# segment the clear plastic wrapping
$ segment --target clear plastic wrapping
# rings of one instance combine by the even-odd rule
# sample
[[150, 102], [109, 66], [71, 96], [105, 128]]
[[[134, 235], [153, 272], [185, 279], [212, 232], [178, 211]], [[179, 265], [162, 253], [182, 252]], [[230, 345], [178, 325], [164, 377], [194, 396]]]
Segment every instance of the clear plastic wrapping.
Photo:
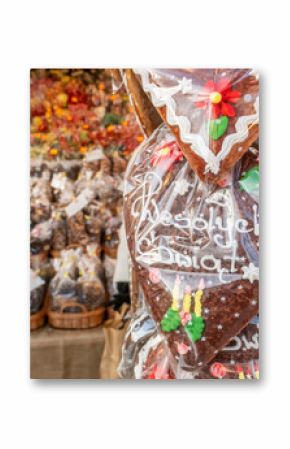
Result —
[[86, 229], [85, 223], [84, 216], [82, 211], [80, 211], [75, 214], [67, 217], [67, 230], [68, 244], [71, 245], [85, 245], [88, 243], [89, 239]]
[[30, 314], [34, 314], [40, 311], [42, 308], [44, 304], [45, 299], [46, 285], [45, 281], [39, 274], [39, 270], [33, 269], [30, 276], [31, 277], [30, 282]]
[[100, 277], [102, 274], [100, 259], [94, 253], [96, 249], [88, 248], [88, 254], [84, 254], [82, 248], [65, 250], [60, 253], [60, 258], [55, 260], [55, 267], [56, 273], [50, 284], [50, 307], [51, 311], [76, 313], [81, 312], [85, 309], [87, 311], [92, 311], [104, 304], [105, 300], [105, 291]]
[[93, 257], [88, 255], [83, 255], [80, 259], [78, 263], [78, 267], [79, 275], [77, 282], [76, 289], [76, 295], [80, 303], [85, 305], [88, 311], [93, 310], [105, 304], [105, 294], [103, 285], [99, 277], [100, 272], [101, 268], [100, 265], [100, 261], [97, 257]]
[[52, 214], [52, 235], [51, 244], [52, 250], [56, 251], [60, 251], [66, 248], [67, 242], [67, 231], [66, 218], [66, 214], [64, 209], [58, 207], [54, 207]]
[[48, 220], [37, 224], [32, 228], [30, 235], [30, 246], [32, 255], [36, 255], [43, 252], [48, 252], [50, 248], [52, 232], [52, 220]]
[[142, 288], [148, 312], [156, 323], [156, 339], [159, 335], [166, 347], [172, 377], [183, 378], [196, 376], [197, 372], [208, 364], [248, 323], [258, 313], [258, 253], [259, 239], [258, 184], [252, 181], [258, 170], [257, 152], [249, 150], [223, 180], [218, 185], [205, 183], [199, 179], [185, 159], [175, 138], [163, 124], [136, 152], [130, 162], [126, 175], [124, 206], [125, 225], [132, 262]]
[[105, 224], [105, 244], [104, 242], [105, 251], [109, 256], [113, 257], [117, 257], [117, 251], [119, 243], [119, 230], [121, 226], [122, 222], [122, 220], [120, 216], [112, 216]]
[[91, 240], [97, 243], [99, 247], [99, 252], [101, 248], [101, 230], [103, 225], [102, 216], [102, 204], [98, 201], [91, 201], [84, 209], [84, 213], [85, 227], [88, 234]]

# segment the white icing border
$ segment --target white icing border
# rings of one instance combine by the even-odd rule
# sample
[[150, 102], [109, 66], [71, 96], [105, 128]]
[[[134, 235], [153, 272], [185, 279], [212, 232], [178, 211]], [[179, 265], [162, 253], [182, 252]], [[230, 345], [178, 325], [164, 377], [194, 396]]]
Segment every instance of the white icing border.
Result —
[[149, 75], [150, 71], [146, 69], [134, 69], [134, 72], [141, 77], [142, 85], [145, 92], [150, 94], [153, 105], [158, 108], [166, 106], [166, 120], [170, 126], [178, 126], [181, 140], [185, 143], [189, 144], [192, 150], [205, 161], [206, 167], [205, 172], [210, 171], [216, 175], [219, 171], [220, 163], [230, 152], [234, 144], [242, 142], [248, 137], [248, 126], [259, 122], [259, 105], [257, 96], [255, 104], [255, 114], [252, 115], [239, 117], [235, 125], [237, 132], [227, 135], [223, 141], [221, 150], [216, 156], [206, 144], [202, 136], [191, 132], [191, 124], [189, 120], [186, 116], [178, 116], [176, 113], [176, 104], [172, 96], [179, 92], [185, 94], [193, 91], [192, 80], [184, 78], [179, 81], [177, 85], [169, 88], [157, 86], [149, 82]]

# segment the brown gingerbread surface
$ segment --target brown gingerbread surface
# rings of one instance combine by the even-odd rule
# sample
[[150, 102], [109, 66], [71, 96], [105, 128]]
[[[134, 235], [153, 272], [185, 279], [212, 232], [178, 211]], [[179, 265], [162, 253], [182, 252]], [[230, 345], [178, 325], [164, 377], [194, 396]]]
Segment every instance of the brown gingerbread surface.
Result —
[[[258, 312], [258, 282], [257, 278], [258, 254], [258, 205], [257, 198], [239, 187], [244, 168], [249, 169], [257, 164], [255, 157], [249, 151], [239, 166], [232, 171], [223, 187], [211, 185], [200, 181], [184, 158], [175, 139], [166, 126], [161, 126], [138, 151], [131, 161], [127, 175], [124, 212], [129, 247], [133, 263], [144, 292], [145, 298], [160, 331], [165, 335], [171, 355], [184, 370], [194, 371], [206, 365], [235, 336], [241, 331]], [[190, 336], [185, 325], [181, 324], [174, 330], [169, 331], [162, 328], [164, 318], [176, 299], [175, 307], [178, 313], [184, 312], [186, 291], [191, 291], [189, 313], [199, 315], [203, 321], [204, 327], [198, 338]], [[186, 354], [180, 354], [179, 348], [181, 344], [188, 347]], [[202, 289], [199, 307], [198, 308], [196, 293]]]

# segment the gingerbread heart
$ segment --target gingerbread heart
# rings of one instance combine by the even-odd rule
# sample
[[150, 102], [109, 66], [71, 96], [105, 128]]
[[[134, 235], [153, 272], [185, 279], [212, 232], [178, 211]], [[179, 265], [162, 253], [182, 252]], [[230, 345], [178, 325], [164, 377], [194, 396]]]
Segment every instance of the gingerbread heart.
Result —
[[[124, 205], [125, 223], [131, 257], [145, 296], [145, 300], [161, 333], [165, 336], [172, 356], [183, 370], [193, 372], [205, 365], [235, 336], [239, 333], [258, 312], [258, 207], [257, 192], [250, 192], [244, 189], [242, 182], [245, 175], [245, 166], [249, 170], [257, 165], [256, 155], [249, 151], [223, 182], [221, 186], [206, 184], [199, 180], [184, 157], [177, 142], [166, 126], [162, 125], [156, 130], [148, 141], [143, 144], [131, 159], [126, 178]], [[185, 354], [179, 354], [178, 346], [185, 343], [191, 349]]]
[[251, 379], [259, 379], [259, 319], [256, 315], [239, 335], [234, 337], [226, 347], [222, 349], [216, 357], [205, 367], [198, 371], [195, 378], [200, 379], [238, 379], [242, 380]]
[[[164, 339], [150, 338], [141, 346], [141, 351], [144, 356], [137, 361], [135, 371], [139, 379], [238, 379], [242, 380], [253, 379], [259, 379], [259, 320], [256, 315], [239, 335], [233, 338], [227, 346], [223, 348], [215, 358], [207, 365], [195, 373], [191, 373], [181, 370], [179, 366], [169, 357]], [[178, 350], [181, 355], [185, 355], [190, 350], [189, 346], [183, 343], [178, 343]]]
[[257, 138], [259, 121], [258, 108], [259, 83], [257, 74], [249, 69], [153, 69], [134, 69], [135, 73], [139, 76], [144, 90], [148, 95], [162, 117], [176, 137], [184, 154], [192, 167], [201, 179], [210, 182], [218, 182], [229, 172]]

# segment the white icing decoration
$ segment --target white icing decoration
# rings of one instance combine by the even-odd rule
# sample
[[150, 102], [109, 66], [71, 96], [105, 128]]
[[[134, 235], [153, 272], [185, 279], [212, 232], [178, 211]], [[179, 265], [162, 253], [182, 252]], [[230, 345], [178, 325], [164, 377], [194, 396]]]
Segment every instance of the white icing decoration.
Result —
[[[134, 188], [134, 197], [132, 204], [131, 213], [133, 217], [138, 218], [135, 229], [136, 255], [136, 262], [152, 265], [158, 263], [169, 265], [177, 264], [181, 268], [192, 268], [196, 270], [202, 269], [206, 272], [218, 277], [219, 283], [228, 283], [242, 279], [243, 274], [239, 272], [245, 258], [237, 255], [238, 242], [234, 235], [252, 233], [258, 234], [258, 222], [257, 207], [253, 205], [253, 227], [250, 227], [248, 221], [239, 217], [235, 219], [235, 203], [228, 189], [216, 192], [206, 199], [205, 203], [208, 207], [207, 220], [199, 214], [190, 209], [175, 215], [164, 208], [160, 211], [160, 205], [156, 201], [162, 186], [162, 179], [156, 171], [145, 173], [144, 178], [138, 178], [139, 183]], [[160, 224], [180, 230], [180, 235], [174, 239], [170, 236], [156, 234], [156, 229]], [[214, 245], [212, 251], [204, 251], [209, 241]], [[192, 241], [191, 254], [189, 254], [186, 245]], [[223, 267], [223, 261], [230, 261], [230, 268]], [[200, 233], [204, 234], [203, 238], [197, 240], [193, 238]], [[211, 279], [205, 281], [207, 286], [213, 285]], [[222, 208], [222, 213], [217, 215], [216, 208]], [[223, 254], [219, 256], [219, 248], [223, 250]]]
[[174, 186], [174, 190], [173, 192], [182, 196], [183, 195], [188, 191], [190, 185], [187, 181], [186, 179], [181, 179], [176, 181], [175, 180]]
[[248, 340], [246, 336], [244, 334], [240, 336], [236, 336], [232, 338], [230, 344], [229, 344], [221, 350], [225, 352], [232, 351], [237, 351], [241, 349], [241, 347], [244, 351], [254, 349], [254, 350], [258, 350], [259, 348], [258, 333], [256, 333], [252, 335], [251, 340]]
[[245, 94], [243, 98], [245, 103], [249, 103], [252, 102], [253, 98], [251, 94]]
[[242, 267], [242, 271], [244, 272], [243, 277], [243, 279], [247, 279], [248, 280], [252, 283], [256, 280], [259, 280], [259, 267], [255, 266], [252, 262], [247, 266]]
[[135, 69], [135, 72], [141, 77], [142, 85], [146, 93], [149, 93], [153, 104], [156, 108], [166, 107], [166, 120], [170, 126], [177, 126], [179, 129], [180, 137], [183, 142], [190, 145], [192, 151], [202, 158], [206, 162], [205, 172], [210, 171], [215, 174], [219, 173], [220, 162], [227, 157], [234, 145], [245, 140], [248, 136], [248, 127], [259, 122], [259, 115], [258, 96], [254, 104], [256, 112], [252, 115], [239, 117], [235, 124], [235, 128], [236, 132], [226, 136], [223, 141], [221, 150], [216, 156], [206, 144], [202, 136], [191, 132], [191, 124], [189, 120], [186, 116], [178, 116], [176, 113], [176, 102], [172, 97], [181, 91], [183, 94], [194, 93], [191, 79], [183, 78], [176, 86], [170, 87], [159, 87], [149, 82], [149, 70], [143, 69]]

